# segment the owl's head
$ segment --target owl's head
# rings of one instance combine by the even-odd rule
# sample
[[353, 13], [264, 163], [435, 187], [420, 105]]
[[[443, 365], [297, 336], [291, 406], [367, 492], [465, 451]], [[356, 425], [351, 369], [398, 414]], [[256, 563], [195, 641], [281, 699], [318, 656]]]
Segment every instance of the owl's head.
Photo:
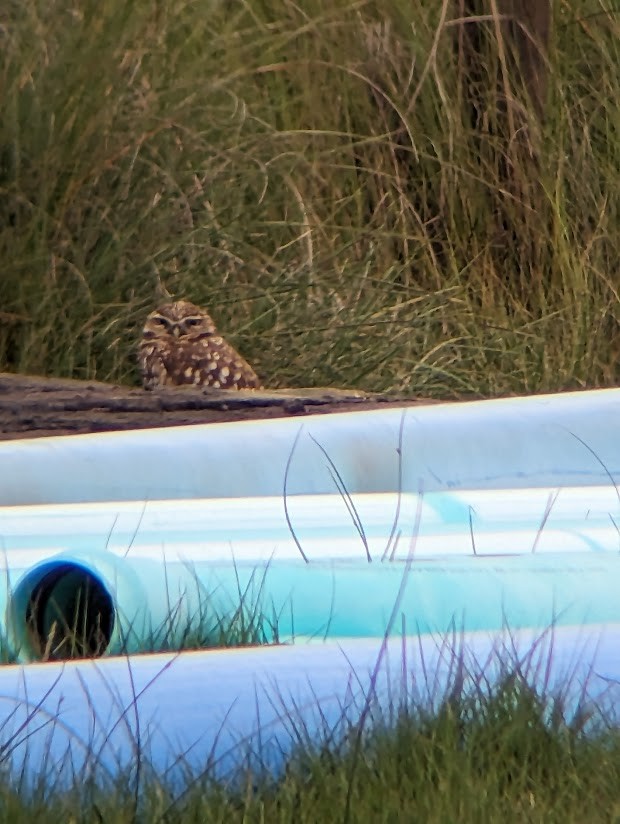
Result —
[[143, 331], [143, 340], [150, 340], [168, 337], [176, 339], [188, 339], [195, 340], [216, 334], [216, 328], [213, 321], [207, 312], [189, 301], [182, 300], [162, 305], [148, 316]]

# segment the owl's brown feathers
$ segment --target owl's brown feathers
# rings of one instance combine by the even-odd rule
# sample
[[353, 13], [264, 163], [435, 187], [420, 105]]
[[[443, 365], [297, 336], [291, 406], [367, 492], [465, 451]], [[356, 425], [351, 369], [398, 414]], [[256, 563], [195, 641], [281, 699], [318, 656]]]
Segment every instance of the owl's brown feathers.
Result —
[[229, 389], [261, 388], [261, 382], [252, 368], [245, 360], [218, 332], [212, 319], [206, 311], [188, 301], [175, 301], [161, 306], [149, 315], [144, 326], [142, 339], [139, 346], [139, 360], [144, 388], [151, 389], [161, 386], [193, 385]]

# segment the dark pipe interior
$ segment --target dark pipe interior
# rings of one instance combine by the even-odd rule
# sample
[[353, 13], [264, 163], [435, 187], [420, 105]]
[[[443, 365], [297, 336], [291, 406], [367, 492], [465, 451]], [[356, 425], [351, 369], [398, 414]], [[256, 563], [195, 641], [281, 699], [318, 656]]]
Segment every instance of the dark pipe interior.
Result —
[[46, 660], [60, 660], [78, 658], [92, 658], [101, 656], [109, 646], [114, 627], [114, 608], [111, 596], [98, 578], [83, 567], [69, 563], [62, 563], [55, 566], [40, 579], [31, 591], [26, 608], [26, 623], [29, 639], [34, 657]]

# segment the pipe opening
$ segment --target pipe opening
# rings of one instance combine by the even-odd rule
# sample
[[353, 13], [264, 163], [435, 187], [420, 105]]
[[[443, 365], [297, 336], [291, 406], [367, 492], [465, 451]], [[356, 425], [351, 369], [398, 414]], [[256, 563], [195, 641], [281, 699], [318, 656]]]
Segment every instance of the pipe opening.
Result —
[[113, 600], [109, 592], [99, 579], [85, 568], [75, 564], [64, 562], [52, 566], [34, 585], [27, 599], [25, 612], [26, 638], [32, 657], [42, 660], [59, 660], [93, 658], [103, 655], [109, 646], [115, 623]]

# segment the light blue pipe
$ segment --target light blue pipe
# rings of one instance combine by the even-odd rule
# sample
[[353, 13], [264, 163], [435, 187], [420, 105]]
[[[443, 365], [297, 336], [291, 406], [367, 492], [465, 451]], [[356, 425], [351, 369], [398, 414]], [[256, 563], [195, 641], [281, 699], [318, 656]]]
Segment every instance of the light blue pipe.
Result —
[[[241, 610], [246, 626], [252, 615], [266, 641], [326, 638], [381, 637], [385, 633], [392, 610], [397, 603], [395, 630], [413, 633], [444, 632], [455, 626], [471, 631], [496, 631], [505, 624], [515, 629], [539, 626], [620, 622], [620, 602], [617, 596], [617, 582], [620, 578], [619, 553], [582, 553], [564, 556], [536, 555], [473, 557], [413, 562], [408, 571], [402, 562], [328, 561], [305, 563], [301, 560], [275, 561], [269, 565], [246, 561], [175, 563], [165, 566], [146, 559], [119, 558], [109, 553], [64, 553], [27, 570], [17, 582], [6, 609], [9, 641], [22, 660], [37, 660], [50, 652], [47, 646], [54, 619], [76, 631], [97, 629], [96, 654], [110, 654], [176, 643], [190, 631], [201, 628], [240, 627], [234, 620]], [[89, 613], [75, 624], [75, 603], [89, 585]]]
[[[0, 602], [13, 648], [25, 659], [44, 657], [54, 619], [72, 629], [80, 613], [78, 595], [89, 584], [89, 616], [102, 615], [103, 651], [110, 653], [178, 643], [190, 628], [229, 626], [242, 605], [244, 617], [258, 611], [266, 618], [262, 625], [267, 638], [380, 636], [385, 632], [387, 619], [401, 589], [407, 559], [414, 558], [401, 595], [400, 618], [411, 631], [445, 631], [455, 620], [469, 630], [499, 628], [506, 619], [511, 627], [620, 620], [614, 586], [620, 555], [620, 501], [615, 487], [589, 487], [565, 489], [469, 490], [414, 495], [296, 496], [287, 502], [276, 498], [26, 506], [0, 509], [0, 530], [7, 572], [0, 584]], [[33, 630], [33, 615], [42, 616]]]
[[[142, 652], [146, 645], [155, 648], [179, 648], [189, 629], [196, 625], [198, 613], [203, 601], [194, 576], [179, 563], [169, 576], [163, 564], [147, 560], [128, 562], [111, 553], [87, 552], [77, 554], [63, 553], [52, 557], [25, 570], [12, 570], [9, 586], [0, 587], [5, 640], [11, 652], [23, 661], [75, 657], [88, 657], [123, 652], [131, 653]], [[65, 644], [57, 648], [53, 630], [56, 622], [62, 635], [71, 634], [78, 638], [94, 636], [92, 649], [81, 649], [76, 656]], [[213, 607], [209, 615], [216, 617]], [[79, 608], [86, 603], [85, 611]]]
[[5, 754], [4, 771], [27, 786], [36, 786], [44, 774], [50, 787], [62, 792], [67, 786], [94, 783], [112, 788], [120, 772], [128, 769], [134, 777], [138, 756], [143, 780], [153, 773], [181, 792], [195, 773], [230, 780], [238, 770], [251, 763], [255, 777], [263, 768], [277, 775], [300, 739], [319, 746], [328, 730], [332, 743], [348, 733], [372, 699], [367, 724], [382, 723], [393, 709], [405, 705], [436, 710], [445, 695], [464, 678], [463, 689], [490, 688], [516, 664], [530, 685], [549, 696], [560, 695], [568, 722], [578, 709], [585, 718], [594, 707], [614, 721], [620, 709], [620, 630], [617, 626], [556, 628], [548, 633], [514, 632], [470, 634], [445, 639], [427, 636], [389, 641], [382, 653], [379, 639], [348, 640], [337, 643], [271, 647], [256, 649], [109, 659], [105, 661], [0, 667], [0, 743]]
[[282, 496], [285, 486], [290, 495], [333, 493], [337, 473], [349, 493], [416, 492], [474, 489], [603, 485], [620, 476], [620, 388], [578, 393], [449, 404], [260, 421], [13, 441], [0, 444], [0, 505], [135, 500]]
[[7, 568], [27, 567], [59, 551], [106, 551], [125, 556], [163, 561], [242, 561], [295, 560], [304, 556], [309, 560], [406, 559], [414, 536], [416, 558], [442, 559], [446, 557], [494, 554], [553, 553], [620, 551], [620, 493], [611, 485], [585, 487], [446, 491], [421, 495], [389, 493], [342, 496], [337, 494], [309, 496], [212, 499], [0, 507], [0, 541]]

